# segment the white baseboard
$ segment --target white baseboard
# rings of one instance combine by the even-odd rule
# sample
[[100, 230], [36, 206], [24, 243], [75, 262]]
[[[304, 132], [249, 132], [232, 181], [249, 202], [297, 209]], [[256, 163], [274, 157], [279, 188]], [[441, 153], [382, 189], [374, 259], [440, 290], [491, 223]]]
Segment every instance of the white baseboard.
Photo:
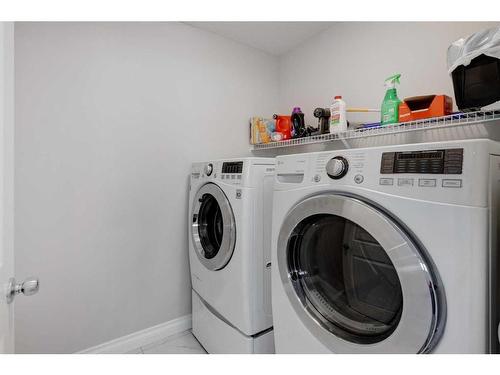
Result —
[[191, 329], [192, 325], [192, 319], [190, 314], [189, 314], [155, 326], [139, 331], [133, 333], [116, 339], [81, 351], [76, 354], [123, 354], [138, 348], [161, 340], [168, 337], [182, 332]]

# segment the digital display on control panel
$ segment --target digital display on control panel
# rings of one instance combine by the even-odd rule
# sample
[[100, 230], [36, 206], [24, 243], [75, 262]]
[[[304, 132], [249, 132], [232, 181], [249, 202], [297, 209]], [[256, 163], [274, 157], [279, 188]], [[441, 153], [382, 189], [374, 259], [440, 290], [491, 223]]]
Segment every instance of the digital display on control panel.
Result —
[[242, 173], [243, 165], [243, 161], [239, 161], [241, 162], [224, 162], [222, 168], [222, 173]]
[[396, 152], [386, 152], [382, 154], [381, 167], [381, 174], [397, 174], [402, 173], [425, 174], [462, 174], [463, 154], [463, 149], [457, 149], [427, 150], [422, 151]]

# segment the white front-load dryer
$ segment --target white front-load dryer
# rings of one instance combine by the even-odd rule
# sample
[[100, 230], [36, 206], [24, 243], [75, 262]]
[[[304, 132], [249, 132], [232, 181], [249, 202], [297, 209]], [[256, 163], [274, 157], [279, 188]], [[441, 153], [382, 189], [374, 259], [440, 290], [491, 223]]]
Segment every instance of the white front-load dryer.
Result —
[[193, 334], [209, 353], [274, 353], [274, 345], [272, 327], [270, 250], [271, 228], [272, 191], [274, 177], [274, 158], [243, 158], [193, 163], [190, 180], [189, 229], [189, 253], [192, 287], [192, 308]]
[[273, 313], [276, 353], [498, 353], [499, 295], [497, 242], [500, 169], [500, 145], [487, 139], [354, 149], [285, 156], [276, 158], [276, 180], [274, 190], [272, 255]]

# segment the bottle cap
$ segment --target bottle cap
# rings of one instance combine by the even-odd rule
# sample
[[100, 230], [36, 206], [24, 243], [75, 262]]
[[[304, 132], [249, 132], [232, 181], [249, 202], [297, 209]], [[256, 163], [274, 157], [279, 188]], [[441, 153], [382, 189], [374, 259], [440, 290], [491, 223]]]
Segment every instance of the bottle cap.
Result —
[[334, 99], [342, 99], [342, 96], [335, 96]]

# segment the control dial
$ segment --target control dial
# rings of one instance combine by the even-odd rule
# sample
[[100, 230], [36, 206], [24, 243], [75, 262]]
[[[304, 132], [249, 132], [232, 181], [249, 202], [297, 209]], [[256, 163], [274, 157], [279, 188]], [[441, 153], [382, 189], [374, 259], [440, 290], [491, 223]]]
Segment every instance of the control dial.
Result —
[[204, 171], [207, 176], [210, 176], [212, 174], [213, 170], [213, 165], [214, 164], [210, 163], [205, 166]]
[[331, 159], [330, 159], [326, 165], [326, 171], [329, 177], [333, 179], [339, 179], [346, 175], [346, 174], [348, 170], [348, 163], [346, 159], [340, 156], [337, 156]]

